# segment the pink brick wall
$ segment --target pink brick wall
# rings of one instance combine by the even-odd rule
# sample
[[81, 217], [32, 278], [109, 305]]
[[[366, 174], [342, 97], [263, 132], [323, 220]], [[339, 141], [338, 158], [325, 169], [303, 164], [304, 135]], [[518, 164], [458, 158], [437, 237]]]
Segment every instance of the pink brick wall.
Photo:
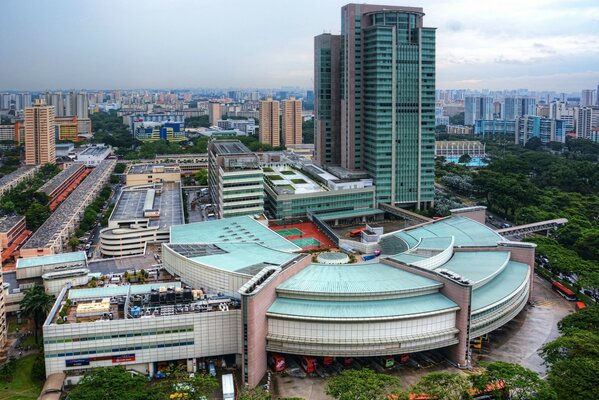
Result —
[[476, 210], [460, 212], [452, 212], [452, 216], [469, 218], [483, 224], [485, 224], [486, 214], [486, 208], [481, 208], [480, 210]]
[[[268, 325], [266, 315], [267, 310], [276, 299], [276, 287], [280, 284], [305, 268], [311, 263], [311, 255], [306, 255], [303, 259], [299, 260], [296, 264], [286, 269], [278, 275], [255, 294], [248, 297], [247, 306], [247, 330], [248, 352], [247, 356], [248, 362], [248, 386], [253, 387], [259, 384], [266, 372], [267, 366], [266, 338], [268, 331]], [[243, 323], [242, 325], [242, 338], [243, 336]]]

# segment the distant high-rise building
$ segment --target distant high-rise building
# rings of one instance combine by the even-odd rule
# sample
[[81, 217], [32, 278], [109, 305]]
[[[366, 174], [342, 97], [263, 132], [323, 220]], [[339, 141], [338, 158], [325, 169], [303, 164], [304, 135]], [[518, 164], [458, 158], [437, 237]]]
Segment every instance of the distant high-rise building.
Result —
[[302, 101], [293, 97], [282, 101], [281, 109], [282, 111], [282, 131], [284, 143], [285, 145], [296, 144], [302, 144]]
[[221, 104], [218, 102], [209, 102], [208, 105], [209, 122], [210, 126], [216, 126], [218, 121], [222, 118], [221, 111]]
[[591, 89], [584, 89], [586, 90], [582, 90], [581, 97], [580, 105], [581, 107], [585, 107], [592, 106], [593, 104], [593, 92], [595, 92]]
[[43, 100], [39, 99], [32, 106], [25, 109], [25, 151], [26, 165], [42, 165], [48, 163], [54, 164], [56, 160], [55, 153], [55, 111], [53, 106], [47, 106]]
[[564, 121], [560, 120], [546, 118], [538, 116], [517, 116], [515, 122], [515, 144], [525, 145], [533, 137], [540, 139], [541, 143], [546, 144], [550, 142], [557, 142], [564, 143], [566, 131]]
[[89, 118], [89, 103], [88, 98], [86, 92], [80, 92], [76, 94], [76, 108], [74, 116], [81, 119], [85, 119]]
[[504, 100], [501, 115], [502, 119], [509, 120], [515, 120], [515, 118], [519, 116], [530, 115], [536, 115], [536, 99], [532, 97], [506, 97]]
[[576, 138], [591, 139], [591, 133], [593, 117], [593, 112], [594, 110], [590, 107], [581, 107], [576, 110], [575, 114]]
[[597, 87], [595, 93], [595, 105], [599, 106], [599, 84], [598, 82]]
[[259, 133], [259, 138], [261, 143], [268, 144], [274, 147], [278, 147], [281, 145], [280, 136], [280, 120], [279, 116], [280, 112], [280, 108], [279, 101], [273, 100], [272, 97], [267, 97], [267, 99], [260, 102]]
[[[434, 196], [435, 71], [435, 29], [423, 27], [423, 8], [362, 4], [348, 4], [342, 8], [341, 36], [321, 35], [315, 38], [315, 102], [317, 160], [336, 162], [332, 146], [338, 147], [340, 166], [348, 170], [366, 172], [375, 180], [377, 201], [396, 204], [432, 204]], [[333, 71], [339, 71], [340, 82], [337, 87]], [[339, 138], [325, 137], [336, 134], [338, 129]], [[340, 105], [333, 105], [338, 96]]]
[[465, 96], [465, 108], [464, 121], [465, 125], [473, 125], [477, 119], [486, 120], [493, 119], [494, 115], [493, 98], [488, 96]]

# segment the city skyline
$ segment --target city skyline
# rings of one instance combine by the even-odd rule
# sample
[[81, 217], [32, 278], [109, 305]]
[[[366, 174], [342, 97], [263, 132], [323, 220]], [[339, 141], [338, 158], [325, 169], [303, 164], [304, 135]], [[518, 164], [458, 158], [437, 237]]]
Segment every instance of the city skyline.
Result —
[[[2, 4], [9, 18], [3, 20], [5, 34], [0, 41], [5, 54], [10, 54], [0, 66], [0, 90], [40, 90], [60, 88], [171, 88], [236, 87], [243, 88], [293, 86], [311, 88], [313, 80], [313, 37], [323, 32], [340, 33], [340, 20], [336, 11], [348, 1], [280, 3], [266, 0], [258, 5], [236, 1], [213, 3], [180, 0], [167, 3], [154, 1], [104, 2], [86, 2], [64, 1], [48, 3], [39, 1], [21, 2], [10, 0]], [[454, 2], [413, 0], [393, 1], [392, 5], [424, 7], [428, 25], [438, 29], [437, 88], [554, 90], [572, 92], [595, 87], [599, 79], [599, 28], [599, 6], [590, 0], [562, 3], [550, 0], [535, 0], [526, 2], [478, 3], [465, 0]]]

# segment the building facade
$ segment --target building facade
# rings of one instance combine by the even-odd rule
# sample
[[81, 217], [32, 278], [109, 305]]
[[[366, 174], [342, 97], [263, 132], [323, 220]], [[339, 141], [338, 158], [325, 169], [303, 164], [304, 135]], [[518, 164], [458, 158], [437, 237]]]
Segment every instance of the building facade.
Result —
[[25, 159], [26, 165], [42, 165], [48, 163], [54, 164], [56, 162], [55, 147], [55, 122], [54, 107], [45, 105], [44, 101], [37, 99], [33, 106], [25, 109]]
[[280, 108], [279, 101], [273, 100], [271, 96], [260, 102], [259, 133], [259, 139], [261, 143], [270, 145], [273, 147], [278, 147], [281, 145], [280, 132]]
[[494, 118], [493, 111], [493, 98], [488, 96], [466, 96], [464, 104], [465, 106], [464, 117], [465, 125], [473, 125], [477, 119], [489, 120]]
[[75, 116], [60, 117], [55, 117], [56, 140], [67, 140], [75, 142], [79, 141], [78, 133], [79, 133], [77, 117]]
[[240, 142], [236, 140], [211, 140], [208, 146], [208, 182], [209, 190], [218, 218], [224, 218], [243, 215], [259, 215], [263, 213], [264, 201], [264, 189], [263, 172], [260, 166], [259, 158]]
[[285, 145], [302, 144], [302, 103], [301, 99], [295, 99], [295, 97], [290, 97], [289, 99], [283, 100], [281, 104], [282, 122], [282, 135]]
[[[337, 127], [327, 130], [327, 126], [339, 121], [339, 140], [316, 137], [318, 160], [334, 159], [327, 149], [337, 142], [340, 150], [339, 165], [351, 171], [366, 171], [374, 180], [377, 187], [377, 201], [398, 204], [428, 205], [433, 202], [435, 106], [435, 29], [423, 26], [423, 12], [421, 8], [351, 4], [342, 8], [342, 31], [339, 39], [323, 35], [317, 37], [315, 51], [316, 135], [331, 135], [337, 133]], [[336, 96], [335, 81], [326, 82], [336, 69], [340, 72], [339, 95], [339, 115], [326, 116], [329, 101], [326, 91], [329, 86], [331, 102]], [[337, 41], [340, 54], [327, 54], [337, 49]], [[331, 114], [337, 110], [330, 107]]]
[[525, 116], [521, 117], [517, 117], [515, 123], [515, 144], [525, 145], [531, 138], [535, 137], [540, 139], [542, 144], [547, 144], [550, 142], [558, 142], [565, 143], [566, 131], [564, 121], [550, 119], [537, 116]]
[[475, 120], [474, 132], [476, 135], [480, 135], [484, 138], [488, 136], [492, 137], [492, 139], [496, 135], [504, 135], [510, 137], [514, 137], [515, 133], [515, 128], [516, 124], [515, 120], [490, 119], [492, 120]]
[[532, 115], [536, 115], [536, 99], [532, 97], [506, 97], [503, 102], [501, 112], [501, 118], [505, 120], [511, 121], [515, 120], [517, 116]]
[[209, 122], [210, 126], [217, 126], [217, 122], [221, 119], [222, 115], [221, 110], [221, 103], [217, 102], [209, 102], [208, 104], [208, 108]]
[[576, 136], [577, 138], [590, 139], [591, 137], [591, 132], [593, 125], [593, 114], [598, 113], [599, 110], [595, 111], [592, 107], [582, 107], [575, 110], [575, 116]]

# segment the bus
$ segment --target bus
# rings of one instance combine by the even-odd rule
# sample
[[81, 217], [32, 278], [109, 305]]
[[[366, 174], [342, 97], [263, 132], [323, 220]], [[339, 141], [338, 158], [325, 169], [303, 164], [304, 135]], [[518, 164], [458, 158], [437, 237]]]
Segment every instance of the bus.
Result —
[[553, 289], [559, 293], [564, 298], [569, 301], [576, 301], [576, 294], [571, 290], [559, 282], [557, 281], [553, 281], [552, 284]]

